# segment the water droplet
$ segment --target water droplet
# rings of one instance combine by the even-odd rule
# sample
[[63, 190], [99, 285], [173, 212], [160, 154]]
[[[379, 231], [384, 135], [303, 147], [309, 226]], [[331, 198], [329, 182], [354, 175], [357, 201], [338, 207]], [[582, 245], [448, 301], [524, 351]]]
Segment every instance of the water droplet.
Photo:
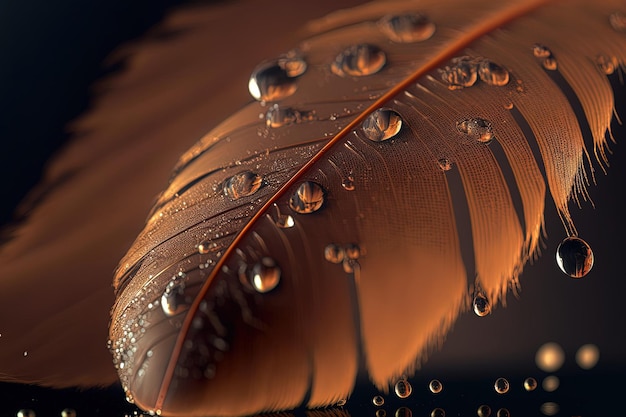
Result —
[[345, 254], [347, 258], [351, 260], [355, 260], [359, 258], [361, 254], [361, 252], [360, 247], [356, 244], [353, 243], [351, 244], [346, 245], [345, 250]]
[[75, 410], [68, 408], [65, 409], [61, 411], [61, 416], [64, 417], [76, 417], [77, 415]]
[[494, 136], [491, 124], [490, 122], [484, 119], [480, 118], [473, 118], [467, 119], [458, 122], [456, 126], [458, 131], [465, 134], [478, 141], [487, 144], [493, 140]]
[[559, 388], [560, 382], [559, 378], [553, 375], [546, 377], [542, 382], [542, 387], [544, 391], [548, 392], [552, 392]]
[[593, 267], [594, 259], [593, 253], [589, 245], [583, 240], [577, 237], [568, 237], [562, 241], [557, 248], [556, 254], [556, 258], [559, 268], [567, 275], [573, 278], [581, 278], [588, 274]]
[[354, 179], [353, 175], [349, 175], [344, 179], [342, 181], [342, 186], [345, 190], [350, 191], [356, 190], [355, 189]]
[[342, 262], [345, 254], [343, 248], [335, 244], [330, 244], [325, 247], [324, 252], [324, 256], [327, 261], [332, 263], [337, 264]]
[[383, 409], [377, 409], [375, 413], [375, 417], [386, 417], [386, 411]]
[[480, 62], [478, 69], [478, 74], [481, 80], [486, 83], [490, 85], [499, 86], [503, 86], [509, 83], [509, 73], [506, 69], [499, 65], [489, 60], [485, 59]]
[[412, 387], [410, 383], [405, 379], [401, 379], [395, 383], [394, 390], [395, 392], [398, 397], [403, 399], [407, 398], [411, 395], [412, 391]]
[[542, 345], [537, 351], [535, 357], [535, 363], [540, 369], [546, 372], [553, 372], [561, 368], [565, 359], [565, 355], [563, 350], [559, 344], [553, 342], [549, 342]]
[[452, 169], [452, 165], [451, 161], [447, 158], [441, 158], [438, 160], [438, 164], [439, 166], [442, 171], [448, 171]]
[[553, 54], [552, 53], [550, 49], [544, 45], [540, 44], [534, 44], [532, 50], [533, 48], [533, 55], [538, 58], [545, 58], [549, 57]]
[[273, 258], [265, 256], [258, 262], [254, 264], [252, 268], [249, 270], [247, 275], [249, 282], [253, 289], [259, 293], [266, 293], [276, 288], [280, 281], [281, 274], [281, 270]]
[[224, 181], [223, 190], [224, 194], [232, 200], [234, 200], [251, 195], [258, 191], [262, 184], [262, 177], [259, 175], [250, 171], [243, 171], [229, 178]]
[[489, 417], [491, 414], [491, 409], [488, 405], [484, 405], [484, 404], [480, 406], [479, 406], [477, 410], [477, 413], [478, 417]]
[[549, 57], [544, 59], [542, 63], [543, 67], [547, 70], [552, 70], [550, 71], [556, 70], [558, 66], [557, 63], [556, 59], [552, 56]]
[[513, 109], [514, 106], [513, 103], [509, 102], [507, 103], [505, 103], [503, 107], [507, 110], [509, 110]]
[[453, 90], [471, 86], [474, 85], [478, 77], [477, 72], [477, 67], [475, 61], [469, 57], [460, 57], [452, 59], [452, 66], [447, 66], [444, 68], [439, 70], [442, 81], [447, 84], [449, 89]]
[[558, 404], [554, 402], [544, 402], [540, 407], [540, 409], [541, 413], [547, 416], [552, 416], [558, 414], [560, 408]]
[[603, 73], [607, 75], [613, 74], [620, 64], [615, 56], [598, 55], [596, 58], [596, 63]]
[[497, 417], [510, 417], [510, 413], [508, 409], [504, 408], [501, 408], [497, 411], [496, 416]]
[[485, 295], [481, 291], [481, 293], [476, 294], [473, 300], [473, 311], [477, 316], [482, 317], [487, 316], [491, 311], [491, 306], [489, 301]]
[[412, 411], [410, 408], [406, 407], [399, 407], [395, 412], [395, 417], [412, 417]]
[[312, 181], [305, 181], [299, 185], [295, 192], [289, 200], [289, 205], [291, 209], [300, 214], [307, 214], [312, 213], [320, 209], [324, 202], [325, 197], [323, 188], [318, 184]]
[[250, 76], [248, 86], [250, 94], [258, 101], [274, 101], [283, 99], [293, 94], [297, 88], [296, 78], [301, 75], [306, 71], [307, 65], [305, 61], [300, 57], [293, 54], [275, 60], [258, 65]]
[[614, 30], [622, 32], [626, 32], [626, 13], [619, 11], [617, 11], [612, 13], [609, 17], [609, 21]]
[[336, 406], [340, 406], [340, 407], [345, 405], [347, 402], [347, 400], [345, 399], [339, 399], [341, 400], [337, 401]]
[[295, 225], [295, 221], [293, 217], [290, 215], [280, 214], [275, 222], [278, 227], [285, 229], [293, 227]]
[[371, 113], [362, 123], [361, 128], [366, 138], [375, 142], [387, 140], [397, 135], [401, 129], [402, 125], [402, 117], [395, 111], [388, 108], [380, 108]]
[[502, 378], [499, 378], [495, 381], [494, 386], [495, 391], [499, 394], [504, 394], [508, 392], [509, 390], [509, 383], [507, 379], [500, 377]]
[[384, 405], [384, 398], [382, 397], [383, 396], [377, 395], [373, 397], [372, 401], [375, 406], [380, 407], [380, 406]]
[[357, 44], [347, 48], [336, 57], [331, 67], [332, 72], [340, 76], [365, 76], [377, 73], [383, 68], [386, 63], [386, 55], [381, 49], [374, 45], [368, 44]]
[[429, 384], [429, 388], [432, 393], [436, 394], [440, 393], [443, 389], [443, 385], [442, 384], [439, 380], [435, 379], [432, 379]]
[[218, 247], [217, 243], [214, 242], [204, 241], [199, 244], [198, 245], [198, 252], [201, 254], [205, 254], [216, 250]]
[[599, 350], [597, 346], [593, 344], [585, 344], [578, 349], [576, 353], [575, 359], [577, 364], [583, 369], [588, 370], [594, 367], [597, 363], [599, 359]]
[[529, 392], [532, 391], [534, 391], [537, 387], [537, 383], [536, 379], [532, 377], [529, 377], [525, 379], [523, 385], [525, 390]]
[[22, 409], [17, 412], [17, 417], [36, 417], [36, 413], [33, 410], [29, 409]]
[[184, 285], [180, 284], [176, 284], [172, 286], [168, 285], [161, 298], [161, 307], [166, 316], [172, 317], [185, 311], [190, 307], [186, 299], [184, 289]]
[[379, 24], [380, 28], [390, 40], [399, 43], [410, 43], [423, 41], [431, 38], [434, 33], [436, 28], [434, 23], [425, 15], [418, 13], [412, 14], [389, 15], [380, 19]]
[[441, 408], [436, 408], [431, 411], [430, 417], [445, 417], [445, 410]]
[[265, 118], [267, 127], [276, 128], [295, 123], [299, 122], [301, 120], [301, 116], [300, 112], [294, 109], [287, 107], [279, 107], [279, 104], [275, 104], [269, 108], [266, 114]]

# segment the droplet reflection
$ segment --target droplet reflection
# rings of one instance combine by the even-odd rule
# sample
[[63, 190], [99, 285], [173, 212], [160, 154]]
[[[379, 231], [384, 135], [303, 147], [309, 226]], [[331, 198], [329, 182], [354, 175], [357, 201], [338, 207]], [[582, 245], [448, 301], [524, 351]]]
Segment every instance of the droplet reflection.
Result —
[[432, 379], [429, 384], [429, 388], [432, 393], [436, 394], [440, 393], [443, 389], [443, 385], [442, 384], [439, 380], [435, 379]]
[[398, 43], [410, 43], [423, 41], [431, 38], [434, 33], [436, 28], [434, 23], [425, 15], [418, 13], [412, 14], [390, 15], [384, 17], [379, 21], [379, 25], [383, 33], [391, 40]]
[[290, 208], [296, 212], [302, 214], [307, 214], [312, 213], [320, 209], [324, 202], [324, 190], [320, 185], [312, 181], [305, 181], [299, 185], [289, 201]]
[[574, 278], [581, 278], [588, 274], [593, 267], [594, 257], [590, 246], [583, 240], [577, 237], [568, 237], [562, 241], [560, 245], [557, 247], [556, 258], [559, 268], [567, 275]]
[[509, 383], [507, 379], [503, 377], [499, 378], [495, 381], [494, 386], [495, 391], [499, 394], [504, 394], [508, 392], [509, 390]]
[[363, 122], [361, 128], [366, 138], [375, 142], [387, 140], [397, 135], [401, 129], [402, 125], [402, 119], [400, 115], [392, 109], [386, 108], [380, 108], [371, 113]]
[[532, 377], [529, 377], [525, 379], [523, 385], [525, 390], [529, 392], [532, 391], [534, 391], [537, 387], [538, 384], [537, 383], [536, 379]]
[[412, 387], [410, 383], [405, 379], [399, 379], [401, 380], [397, 381], [394, 387], [394, 390], [397, 396], [402, 399], [407, 398], [411, 395], [412, 391]]
[[374, 45], [368, 44], [357, 44], [347, 48], [336, 57], [331, 67], [332, 72], [342, 77], [349, 76], [360, 77], [374, 74], [380, 71], [386, 63], [386, 55], [381, 49]]

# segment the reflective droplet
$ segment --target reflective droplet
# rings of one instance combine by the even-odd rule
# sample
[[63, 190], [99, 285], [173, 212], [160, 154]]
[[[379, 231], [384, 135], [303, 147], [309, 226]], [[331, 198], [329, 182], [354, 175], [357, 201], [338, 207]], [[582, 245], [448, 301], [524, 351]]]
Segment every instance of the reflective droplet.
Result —
[[578, 349], [576, 353], [575, 359], [577, 364], [583, 369], [588, 370], [594, 367], [598, 363], [599, 359], [599, 350], [597, 346], [593, 344], [585, 344]]
[[180, 284], [176, 284], [172, 286], [168, 285], [161, 297], [161, 307], [166, 316], [171, 317], [179, 314], [185, 311], [189, 308], [189, 303], [187, 302], [184, 290], [184, 285]]
[[406, 407], [399, 407], [395, 412], [395, 417], [412, 417], [412, 411], [410, 408]]
[[443, 389], [443, 385], [442, 384], [439, 380], [435, 379], [432, 379], [429, 384], [429, 388], [432, 393], [436, 394], [440, 393]]
[[293, 217], [290, 215], [280, 214], [275, 222], [278, 227], [285, 229], [293, 227], [295, 225], [295, 221]]
[[431, 411], [430, 417], [445, 417], [445, 410], [441, 408], [436, 408]]
[[557, 264], [562, 271], [567, 275], [574, 278], [581, 278], [588, 274], [593, 267], [594, 259], [593, 253], [589, 245], [583, 240], [577, 237], [568, 237], [562, 241], [557, 248], [556, 255]]
[[552, 56], [549, 57], [544, 59], [542, 63], [543, 67], [547, 70], [551, 70], [552, 71], [557, 69], [558, 65], [556, 59]]
[[447, 84], [449, 89], [453, 90], [471, 86], [474, 85], [478, 78], [477, 71], [477, 67], [475, 61], [469, 57], [459, 57], [452, 60], [452, 65], [439, 70], [442, 81]]
[[266, 293], [276, 288], [280, 281], [281, 274], [281, 270], [273, 258], [265, 256], [249, 270], [248, 275], [249, 283], [252, 285], [253, 289], [259, 293]]
[[424, 41], [432, 37], [436, 28], [434, 23], [425, 15], [418, 13], [413, 14], [389, 15], [380, 19], [379, 24], [380, 28], [390, 40], [400, 43], [408, 43]]
[[375, 413], [375, 417], [386, 417], [386, 411], [383, 409], [377, 409]]
[[374, 45], [368, 44], [357, 44], [347, 48], [336, 57], [331, 67], [332, 72], [340, 76], [355, 76], [357, 77], [371, 75], [380, 71], [386, 63], [386, 55], [381, 49]]
[[626, 32], [626, 13], [620, 11], [616, 11], [609, 16], [609, 21], [611, 25], [616, 31], [625, 32]]
[[61, 416], [64, 417], [76, 417], [77, 415], [75, 410], [68, 408], [65, 409], [61, 411]]
[[506, 69], [499, 65], [489, 60], [486, 59], [481, 61], [478, 67], [478, 74], [481, 80], [486, 83], [490, 85], [499, 86], [503, 86], [509, 83], [509, 73]]
[[458, 122], [456, 126], [458, 131], [465, 134], [474, 139], [482, 143], [486, 144], [490, 142], [494, 139], [494, 136], [491, 124], [490, 122], [484, 119], [480, 118], [473, 118], [467, 119]]
[[542, 387], [544, 391], [548, 392], [552, 392], [559, 388], [560, 382], [559, 378], [553, 375], [546, 377], [542, 382]]
[[243, 171], [229, 178], [224, 181], [223, 190], [224, 194], [232, 200], [236, 200], [253, 194], [260, 189], [262, 182], [262, 177], [259, 175], [250, 171]]
[[373, 397], [372, 402], [375, 406], [379, 407], [383, 405], [384, 405], [384, 399], [382, 396], [378, 395], [377, 395]]
[[496, 416], [497, 417], [510, 417], [511, 415], [508, 409], [504, 408], [501, 408], [497, 411]]
[[340, 406], [340, 407], [345, 405], [347, 402], [347, 400], [343, 399], [339, 400], [336, 404], [336, 406]]
[[509, 390], [509, 383], [507, 379], [503, 377], [499, 378], [495, 381], [494, 386], [495, 391], [499, 394], [504, 394], [508, 392]]
[[36, 417], [36, 413], [33, 410], [29, 409], [22, 409], [17, 412], [17, 417]]
[[307, 65], [305, 61], [300, 57], [294, 55], [284, 57], [258, 65], [250, 76], [248, 86], [250, 94], [258, 101], [274, 101], [283, 99], [293, 94], [297, 88], [296, 78], [301, 75], [306, 71]]
[[217, 243], [213, 242], [205, 241], [198, 244], [198, 252], [201, 254], [205, 254], [216, 250], [218, 247]]
[[347, 177], [342, 180], [342, 186], [345, 190], [350, 191], [356, 190], [355, 189], [354, 178], [352, 175], [348, 175]]
[[484, 405], [479, 406], [477, 410], [477, 416], [480, 417], [489, 417], [491, 414], [491, 409], [488, 405]]
[[268, 110], [265, 117], [267, 127], [278, 128], [287, 125], [299, 122], [301, 120], [301, 116], [300, 112], [294, 109], [287, 107], [281, 107], [277, 104], [273, 104]]
[[441, 158], [438, 160], [438, 164], [439, 166], [442, 171], [448, 171], [452, 169], [452, 165], [451, 161], [447, 158]]
[[491, 306], [489, 301], [483, 293], [479, 293], [474, 296], [473, 302], [473, 310], [476, 315], [480, 317], [487, 316], [491, 311]]
[[344, 258], [344, 252], [343, 248], [335, 244], [330, 244], [325, 247], [324, 252], [324, 256], [326, 260], [332, 263], [337, 264], [342, 262]]
[[375, 142], [387, 140], [397, 135], [400, 131], [402, 127], [402, 117], [395, 111], [388, 108], [380, 108], [371, 113], [362, 123], [361, 128], [366, 138]]
[[559, 344], [553, 342], [549, 342], [542, 345], [537, 351], [535, 357], [535, 363], [540, 369], [546, 372], [553, 372], [561, 368], [565, 359], [565, 355], [563, 350]]
[[554, 402], [546, 402], [541, 405], [540, 408], [541, 413], [547, 416], [553, 416], [557, 414], [558, 414], [560, 408], [558, 404]]
[[597, 55], [596, 59], [596, 63], [602, 72], [606, 74], [606, 75], [610, 75], [614, 73], [617, 68], [619, 67], [619, 63], [616, 56]]
[[411, 395], [412, 391], [412, 387], [410, 383], [405, 379], [399, 379], [401, 380], [397, 381], [394, 387], [394, 390], [397, 396], [402, 399], [407, 398]]
[[525, 379], [523, 385], [525, 390], [529, 392], [532, 391], [534, 391], [537, 387], [537, 383], [536, 379], [532, 377], [529, 377]]
[[544, 45], [540, 44], [534, 44], [533, 47], [533, 55], [538, 58], [546, 58], [552, 56], [552, 53], [550, 49]]
[[300, 214], [307, 214], [312, 213], [320, 209], [324, 202], [324, 190], [320, 185], [312, 181], [305, 181], [299, 185], [295, 192], [289, 200], [289, 205], [291, 209]]
[[361, 252], [360, 247], [356, 244], [349, 244], [347, 245], [346, 245], [344, 250], [345, 254], [348, 259], [355, 260], [359, 258], [361, 254]]

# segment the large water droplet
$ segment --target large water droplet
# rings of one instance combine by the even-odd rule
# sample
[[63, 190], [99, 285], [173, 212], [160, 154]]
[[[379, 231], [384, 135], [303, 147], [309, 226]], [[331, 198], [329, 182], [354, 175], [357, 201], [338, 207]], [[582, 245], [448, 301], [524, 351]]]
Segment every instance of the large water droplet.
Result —
[[499, 378], [495, 381], [494, 386], [495, 391], [499, 394], [504, 394], [508, 392], [509, 390], [509, 383], [507, 379], [500, 377], [502, 378]]
[[407, 398], [411, 395], [412, 391], [412, 387], [408, 380], [404, 379], [399, 379], [401, 380], [397, 381], [394, 387], [394, 390], [397, 396], [402, 399]]
[[276, 288], [280, 281], [281, 274], [281, 270], [273, 258], [266, 256], [253, 265], [247, 272], [248, 283], [252, 286], [253, 289], [259, 293], [266, 293]]
[[612, 13], [609, 17], [609, 21], [611, 25], [616, 31], [625, 32], [626, 32], [626, 13], [619, 11], [617, 11]]
[[250, 94], [257, 100], [262, 101], [274, 101], [283, 99], [293, 94], [297, 88], [296, 78], [306, 72], [307, 64], [301, 57], [295, 55], [291, 55], [269, 62], [263, 63], [256, 67], [250, 77], [248, 85]]
[[536, 379], [532, 377], [529, 377], [525, 379], [523, 385], [525, 390], [529, 392], [532, 391], [534, 391], [537, 387], [538, 384], [537, 383]]
[[594, 259], [593, 253], [589, 245], [583, 240], [577, 237], [568, 237], [562, 241], [557, 248], [556, 254], [556, 258], [559, 268], [566, 274], [574, 278], [581, 278], [588, 274], [593, 267]]
[[383, 405], [384, 405], [384, 399], [382, 396], [378, 395], [377, 395], [373, 397], [372, 402], [375, 406], [379, 407]]
[[224, 194], [232, 200], [234, 200], [251, 195], [258, 191], [262, 184], [262, 177], [259, 175], [250, 171], [243, 171], [229, 178], [224, 181], [223, 190]]
[[432, 37], [436, 28], [434, 23], [425, 15], [418, 13], [412, 14], [390, 15], [380, 18], [379, 25], [381, 29], [390, 40], [400, 43], [408, 43], [424, 41]]
[[447, 84], [449, 89], [453, 90], [473, 86], [477, 79], [478, 79], [477, 68], [475, 61], [469, 57], [459, 57], [452, 60], [452, 65], [439, 69], [442, 81]]
[[361, 129], [366, 138], [372, 141], [385, 141], [397, 135], [401, 129], [402, 125], [402, 117], [395, 111], [388, 108], [380, 108], [371, 113], [362, 123]]
[[480, 317], [487, 316], [491, 311], [491, 305], [489, 301], [485, 295], [481, 291], [481, 293], [476, 294], [473, 300], [473, 310], [476, 315]]
[[489, 417], [491, 414], [491, 409], [488, 405], [482, 404], [484, 405], [479, 406], [477, 410], [477, 416], [480, 417]]
[[478, 67], [478, 74], [481, 80], [486, 83], [490, 85], [499, 86], [503, 86], [509, 83], [509, 72], [503, 67], [489, 60], [486, 59], [481, 61]]
[[325, 197], [323, 188], [318, 184], [312, 181], [305, 181], [299, 185], [295, 192], [289, 200], [289, 205], [291, 209], [300, 214], [307, 214], [312, 213], [320, 209], [324, 202]]
[[458, 131], [465, 134], [478, 141], [486, 144], [490, 142], [494, 139], [493, 129], [490, 122], [484, 119], [480, 118], [473, 118], [467, 119], [458, 122], [456, 126]]
[[429, 384], [429, 388], [432, 393], [436, 394], [440, 393], [443, 389], [443, 385], [442, 384], [439, 380], [435, 379], [432, 379]]
[[600, 69], [604, 74], [609, 75], [613, 74], [619, 66], [619, 62], [615, 56], [599, 55], [596, 58], [596, 63]]
[[368, 44], [357, 44], [347, 48], [336, 57], [331, 67], [332, 72], [340, 76], [365, 76], [377, 73], [383, 68], [386, 62], [386, 55], [381, 49], [374, 45]]
[[330, 244], [325, 247], [324, 252], [324, 256], [327, 261], [336, 264], [341, 263], [344, 259], [345, 253], [342, 247], [335, 244]]
[[185, 311], [189, 308], [189, 304], [186, 299], [183, 284], [175, 284], [173, 282], [169, 283], [175, 285], [168, 285], [161, 297], [161, 307], [166, 316], [171, 317], [181, 313]]

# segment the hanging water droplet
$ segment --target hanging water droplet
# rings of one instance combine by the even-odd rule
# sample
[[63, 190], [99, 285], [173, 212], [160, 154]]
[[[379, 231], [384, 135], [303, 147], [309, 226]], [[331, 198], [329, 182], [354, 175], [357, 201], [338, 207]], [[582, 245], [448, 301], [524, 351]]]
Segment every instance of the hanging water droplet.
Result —
[[325, 247], [324, 252], [324, 256], [327, 261], [336, 264], [340, 263], [343, 261], [345, 254], [343, 248], [335, 244], [330, 244]]
[[76, 417], [76, 415], [77, 415], [75, 410], [68, 408], [67, 408], [61, 411], [61, 417]]
[[596, 63], [601, 70], [604, 74], [609, 75], [613, 74], [619, 66], [619, 61], [618, 63], [617, 57], [613, 56], [599, 55], [596, 58]]
[[480, 118], [472, 118], [463, 120], [456, 125], [458, 131], [465, 134], [478, 141], [487, 144], [493, 140], [494, 138], [493, 130], [490, 122], [484, 119]]
[[347, 48], [336, 57], [331, 67], [332, 72], [342, 77], [349, 76], [355, 76], [357, 77], [371, 75], [380, 71], [386, 63], [386, 54], [381, 49], [374, 45], [368, 44], [357, 44]]
[[405, 379], [401, 379], [396, 382], [396, 383], [394, 387], [394, 390], [397, 396], [402, 399], [407, 398], [411, 395], [412, 391], [412, 387], [410, 383]]
[[436, 408], [431, 411], [430, 417], [445, 417], [445, 410], [441, 408]]
[[507, 379], [500, 377], [502, 378], [499, 378], [495, 381], [494, 386], [495, 391], [499, 394], [504, 394], [508, 392], [509, 390], [509, 383]]
[[307, 66], [306, 62], [300, 57], [293, 54], [275, 60], [258, 65], [252, 73], [249, 80], [248, 86], [250, 94], [258, 101], [274, 101], [283, 99], [293, 94], [297, 88], [296, 78], [303, 74], [306, 70]]
[[223, 190], [224, 194], [232, 200], [236, 200], [253, 194], [260, 189], [262, 182], [262, 177], [259, 175], [250, 171], [243, 171], [229, 178], [224, 181]]
[[487, 316], [491, 311], [491, 306], [489, 301], [483, 293], [479, 293], [474, 296], [473, 302], [473, 310], [476, 315], [480, 317]]
[[266, 293], [276, 288], [280, 281], [281, 274], [281, 270], [272, 257], [265, 256], [258, 262], [254, 264], [247, 274], [248, 282], [256, 292], [260, 293]]
[[17, 412], [17, 417], [36, 417], [36, 413], [33, 410], [29, 409], [22, 409]]
[[532, 391], [534, 391], [537, 387], [537, 383], [536, 379], [532, 377], [529, 377], [525, 379], [523, 385], [525, 390], [529, 392]]
[[185, 311], [189, 308], [189, 304], [186, 299], [183, 284], [179, 284], [169, 285], [169, 283], [161, 297], [161, 307], [166, 316], [171, 317], [181, 313]]
[[488, 405], [482, 404], [484, 405], [479, 406], [477, 410], [477, 416], [480, 417], [489, 417], [491, 414], [491, 409]]
[[581, 278], [588, 274], [593, 267], [594, 259], [593, 253], [589, 245], [583, 240], [577, 237], [568, 237], [562, 241], [557, 248], [556, 254], [556, 258], [559, 268], [567, 275], [574, 278]]
[[443, 389], [443, 385], [442, 384], [439, 380], [435, 379], [432, 379], [429, 384], [429, 388], [432, 393], [436, 394], [440, 393]]
[[552, 71], [557, 69], [558, 65], [556, 59], [552, 56], [549, 57], [544, 59], [542, 63], [543, 67], [547, 70], [551, 70]]
[[510, 413], [508, 409], [504, 408], [501, 408], [497, 411], [496, 416], [497, 417], [510, 417]]
[[447, 84], [449, 89], [453, 90], [471, 86], [474, 85], [478, 77], [477, 72], [477, 67], [475, 61], [469, 57], [460, 57], [452, 59], [452, 66], [447, 66], [439, 70], [442, 81]]
[[503, 67], [489, 60], [485, 59], [480, 62], [478, 69], [478, 74], [481, 80], [486, 83], [490, 85], [499, 86], [503, 86], [509, 83], [509, 72]]
[[380, 108], [371, 113], [362, 123], [361, 128], [366, 138], [375, 142], [388, 140], [398, 134], [402, 127], [402, 117], [395, 111], [388, 108]]
[[390, 40], [399, 43], [410, 43], [423, 41], [431, 38], [434, 33], [436, 28], [434, 23], [426, 16], [420, 13], [412, 14], [389, 15], [380, 19], [379, 24], [380, 28]]
[[438, 164], [439, 166], [442, 171], [448, 171], [452, 169], [452, 165], [451, 161], [447, 158], [441, 158], [438, 160]]
[[289, 200], [289, 205], [291, 209], [300, 214], [307, 214], [312, 213], [320, 209], [324, 202], [325, 197], [323, 188], [318, 184], [312, 181], [305, 181], [299, 185], [295, 192]]
[[622, 32], [626, 32], [626, 13], [619, 11], [617, 11], [612, 13], [609, 17], [609, 21], [614, 30]]
[[372, 402], [375, 406], [379, 407], [383, 405], [384, 405], [384, 399], [382, 396], [378, 395], [377, 395], [373, 397]]
[[293, 227], [295, 225], [295, 221], [293, 217], [291, 215], [281, 214], [280, 214], [275, 222], [278, 227], [285, 229]]
[[347, 177], [342, 180], [342, 186], [345, 190], [350, 191], [351, 191], [355, 190], [354, 177], [353, 175], [349, 174]]

